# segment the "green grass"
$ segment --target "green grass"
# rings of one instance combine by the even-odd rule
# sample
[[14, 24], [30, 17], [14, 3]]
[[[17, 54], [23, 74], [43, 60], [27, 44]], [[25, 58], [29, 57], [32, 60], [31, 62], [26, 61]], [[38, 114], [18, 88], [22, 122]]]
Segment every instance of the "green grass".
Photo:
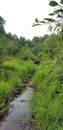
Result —
[[59, 63], [59, 64], [55, 61], [49, 60], [51, 61], [46, 61], [39, 66], [38, 70], [35, 75], [33, 79], [33, 84], [35, 88], [35, 92], [32, 100], [33, 108], [33, 112], [35, 116], [35, 121], [37, 130], [62, 130], [63, 128], [63, 79], [62, 64]]
[[30, 61], [25, 61], [15, 58], [10, 58], [10, 60], [9, 58], [7, 62], [7, 60], [3, 62], [5, 63], [2, 64], [2, 67], [0, 71], [0, 115], [5, 112], [1, 112], [6, 110], [3, 108], [7, 107], [8, 104], [6, 104], [6, 99], [9, 100], [12, 95], [13, 91], [17, 90], [17, 89], [22, 87], [23, 82], [25, 79], [28, 80], [28, 76], [30, 75], [34, 75], [32, 74], [34, 73], [36, 69], [36, 65], [35, 65]]

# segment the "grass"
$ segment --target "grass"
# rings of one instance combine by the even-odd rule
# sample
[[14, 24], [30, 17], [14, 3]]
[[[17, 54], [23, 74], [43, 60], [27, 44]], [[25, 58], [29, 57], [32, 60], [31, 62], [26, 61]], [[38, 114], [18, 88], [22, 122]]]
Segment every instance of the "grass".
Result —
[[40, 65], [33, 79], [33, 84], [35, 88], [35, 92], [33, 97], [32, 100], [33, 108], [33, 112], [35, 116], [36, 129], [39, 130], [62, 130], [63, 128], [63, 99], [62, 101], [63, 95], [63, 79], [62, 64], [55, 62], [57, 61], [48, 60], [50, 61], [46, 61]]
[[23, 83], [25, 79], [28, 80], [28, 76], [30, 75], [34, 75], [32, 74], [34, 73], [36, 69], [36, 65], [35, 65], [30, 61], [25, 61], [15, 58], [10, 58], [10, 60], [9, 58], [7, 62], [7, 60], [3, 62], [5, 63], [2, 64], [2, 67], [0, 71], [0, 115], [4, 114], [5, 110], [4, 108], [8, 107], [8, 102], [11, 97], [12, 97], [13, 91], [18, 90], [16, 89], [21, 88]]

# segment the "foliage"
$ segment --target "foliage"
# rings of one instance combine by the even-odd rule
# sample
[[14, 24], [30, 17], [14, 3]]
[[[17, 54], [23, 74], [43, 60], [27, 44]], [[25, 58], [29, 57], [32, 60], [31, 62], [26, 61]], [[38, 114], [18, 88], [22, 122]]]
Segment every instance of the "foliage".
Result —
[[[24, 80], [26, 79], [28, 82], [28, 78], [33, 75], [34, 75], [32, 83], [34, 87], [35, 88], [34, 93], [32, 100], [32, 105], [34, 117], [34, 122], [36, 125], [37, 130], [62, 130], [63, 128], [63, 33], [61, 32], [56, 35], [57, 34], [49, 35], [51, 36], [46, 35], [42, 37], [37, 37], [35, 36], [31, 41], [28, 39], [26, 39], [23, 37], [18, 38], [17, 35], [14, 35], [10, 33], [8, 34], [7, 35], [5, 31], [5, 34], [0, 35], [0, 117], [3, 115], [7, 107], [8, 107], [9, 101], [15, 91], [19, 89], [19, 90], [22, 89]], [[50, 5], [52, 5], [54, 9], [54, 7], [58, 7], [57, 3], [53, 2], [52, 4], [50, 1]], [[42, 21], [44, 24], [44, 21], [49, 21], [54, 23], [51, 18], [49, 19], [47, 18], [43, 21]], [[40, 65], [37, 65], [33, 64], [37, 61], [40, 61]], [[53, 12], [49, 15], [53, 16]], [[38, 24], [38, 20], [36, 19], [37, 24]], [[57, 10], [56, 8], [57, 12], [59, 12], [58, 8]], [[4, 23], [3, 26], [4, 28]]]
[[[59, 2], [57, 2], [53, 0], [51, 0], [49, 3], [49, 5], [53, 7], [54, 9], [52, 13], [49, 13], [50, 18], [49, 16], [49, 18], [45, 18], [41, 21], [39, 21], [37, 17], [35, 20], [35, 24], [34, 22], [33, 26], [39, 25], [48, 24], [49, 26], [49, 30], [52, 31], [52, 30], [55, 31], [55, 30], [58, 31], [63, 31], [63, 1], [62, 0]], [[52, 19], [52, 17], [53, 17], [53, 18]]]
[[34, 120], [35, 125], [36, 123], [36, 129], [43, 130], [58, 130], [63, 129], [63, 99], [62, 101], [63, 93], [63, 62], [63, 33], [61, 33], [57, 35], [54, 34], [50, 36], [46, 39], [42, 45], [43, 50], [38, 55], [38, 57], [41, 61], [42, 59], [42, 64], [38, 66], [38, 68], [33, 78], [33, 85], [35, 89], [35, 91], [32, 100], [33, 109], [33, 113], [35, 117]]
[[3, 110], [5, 109], [3, 108], [7, 108], [8, 106], [9, 101], [13, 94], [13, 92], [20, 88], [22, 89], [22, 85], [24, 80], [27, 79], [28, 81], [28, 76], [33, 74], [34, 73], [36, 69], [36, 65], [34, 65], [31, 61], [27, 62], [29, 61], [23, 61], [19, 59], [11, 57], [10, 56], [10, 60], [9, 58], [7, 62], [7, 60], [3, 62], [2, 67], [1, 69], [0, 67], [0, 115], [1, 113], [3, 116], [4, 112], [4, 111], [3, 112], [2, 114], [2, 111]]
[[[13, 94], [17, 89], [21, 89], [22, 91], [23, 83], [25, 79], [28, 80], [28, 76], [31, 75], [33, 75], [36, 69], [36, 65], [31, 61], [33, 61], [37, 58], [36, 57], [32, 52], [32, 44], [30, 40], [23, 37], [18, 38], [17, 35], [14, 35], [9, 32], [8, 34], [4, 31], [4, 27], [5, 21], [0, 15], [0, 119], [2, 115], [3, 116], [8, 106], [9, 101]], [[2, 27], [2, 31], [1, 33], [1, 29]]]
[[35, 35], [32, 40], [32, 45], [39, 44], [39, 43], [43, 43], [46, 38], [47, 40], [48, 35], [46, 33], [45, 35], [40, 37], [38, 36], [36, 37]]
[[62, 67], [59, 63], [59, 66], [56, 61], [45, 61], [40, 67], [36, 73], [33, 79], [33, 81], [35, 88], [35, 92], [32, 100], [33, 108], [33, 112], [35, 116], [35, 121], [37, 129], [42, 130], [40, 129], [47, 130], [45, 129], [50, 130], [54, 130], [59, 129], [57, 130], [63, 129], [63, 105], [62, 101], [63, 93], [62, 94], [63, 90], [63, 82], [62, 84], [63, 79], [62, 74], [63, 76]]
[[4, 27], [5, 21], [0, 15], [0, 35], [5, 34]]

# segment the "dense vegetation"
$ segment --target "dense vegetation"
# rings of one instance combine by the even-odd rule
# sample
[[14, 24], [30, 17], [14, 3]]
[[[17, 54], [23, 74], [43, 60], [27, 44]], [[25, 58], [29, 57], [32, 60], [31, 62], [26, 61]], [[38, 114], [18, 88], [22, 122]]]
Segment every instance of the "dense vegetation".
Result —
[[[9, 102], [14, 95], [16, 91], [17, 90], [21, 91], [24, 86], [23, 83], [25, 82], [25, 78], [28, 82], [28, 78], [32, 76], [33, 76], [32, 80], [32, 84], [34, 88], [34, 94], [32, 98], [32, 103], [34, 122], [36, 125], [36, 129], [39, 130], [63, 130], [63, 33], [62, 31], [57, 34], [47, 35], [46, 35], [42, 37], [34, 37], [32, 40], [26, 39], [23, 37], [18, 38], [17, 35], [13, 35], [10, 33], [7, 34], [5, 31], [4, 27], [5, 21], [1, 16], [0, 19], [0, 119], [8, 109], [8, 106]], [[37, 65], [35, 63], [41, 63]]]
[[50, 6], [54, 7], [54, 8], [53, 12], [48, 15], [52, 17], [44, 18], [42, 21], [37, 19], [36, 17], [35, 22], [33, 25], [34, 26], [46, 24], [49, 24], [49, 28], [52, 33], [52, 30], [56, 31], [57, 35], [53, 34], [50, 36], [43, 42], [42, 47], [42, 52], [39, 53], [38, 56], [41, 61], [42, 59], [42, 64], [40, 65], [33, 78], [33, 84], [35, 88], [35, 92], [32, 100], [33, 102], [33, 112], [35, 116], [34, 121], [36, 124], [36, 129], [39, 130], [62, 130], [63, 128], [63, 98], [62, 100], [63, 94], [63, 0], [61, 0], [58, 2], [51, 0], [49, 3]]
[[58, 34], [60, 35], [53, 35], [49, 37], [44, 41], [43, 46], [43, 51], [39, 54], [39, 58], [42, 60], [42, 64], [38, 67], [38, 69], [35, 74], [33, 80], [33, 84], [35, 88], [35, 92], [32, 100], [33, 102], [33, 112], [35, 116], [35, 120], [34, 120], [36, 124], [36, 128], [40, 130], [62, 130], [63, 128], [63, 98], [63, 34]]
[[7, 112], [8, 108], [9, 101], [11, 100], [14, 95], [15, 95], [16, 91], [20, 92], [23, 88], [24, 86], [23, 82], [24, 84], [25, 79], [26, 79], [28, 83], [28, 78], [32, 76], [36, 69], [36, 65], [33, 64], [33, 60], [35, 59], [35, 56], [30, 49], [31, 43], [31, 41], [29, 40], [25, 40], [25, 38], [24, 37], [20, 37], [20, 39], [17, 39], [19, 38], [15, 35], [10, 34], [12, 33], [6, 34], [6, 32], [4, 30], [4, 24], [3, 26], [4, 21], [2, 17], [0, 17], [0, 25], [1, 23], [0, 28], [0, 118]]
[[[30, 76], [31, 77], [34, 73], [36, 71], [37, 65], [33, 63], [37, 60], [37, 56], [40, 51], [42, 51], [42, 47], [41, 47], [42, 45], [40, 43], [46, 39], [47, 35], [46, 35], [43, 37], [34, 37], [32, 40], [32, 41], [21, 36], [22, 37], [18, 38], [17, 35], [13, 35], [9, 32], [8, 34], [6, 33], [4, 27], [5, 21], [0, 15], [0, 118], [7, 112], [8, 108], [9, 101], [10, 101], [15, 94], [16, 93], [17, 93], [16, 91], [20, 92], [23, 89], [25, 80], [27, 80], [27, 83]], [[38, 43], [39, 42], [39, 45]]]

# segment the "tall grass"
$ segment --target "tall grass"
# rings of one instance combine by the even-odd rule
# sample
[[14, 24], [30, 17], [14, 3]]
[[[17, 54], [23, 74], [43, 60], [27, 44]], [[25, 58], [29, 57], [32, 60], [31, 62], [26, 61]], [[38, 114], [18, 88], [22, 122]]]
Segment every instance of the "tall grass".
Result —
[[55, 61], [50, 61], [52, 60], [48, 61], [47, 61], [43, 63], [42, 64], [39, 68], [35, 75], [33, 79], [33, 83], [35, 87], [35, 92], [32, 100], [33, 108], [33, 112], [35, 116], [35, 121], [37, 130], [62, 130], [63, 128], [63, 77], [62, 66], [61, 64], [57, 64], [57, 62]]
[[34, 73], [36, 69], [36, 65], [35, 65], [30, 61], [25, 61], [15, 58], [10, 58], [10, 60], [9, 58], [7, 62], [7, 59], [2, 65], [2, 67], [0, 73], [0, 113], [1, 115], [3, 108], [4, 110], [4, 106], [5, 108], [8, 104], [5, 103], [9, 101], [6, 101], [6, 99], [9, 100], [12, 95], [13, 91], [14, 91], [19, 88], [21, 88], [22, 85], [24, 80], [27, 79], [28, 81], [28, 76], [33, 74]]

